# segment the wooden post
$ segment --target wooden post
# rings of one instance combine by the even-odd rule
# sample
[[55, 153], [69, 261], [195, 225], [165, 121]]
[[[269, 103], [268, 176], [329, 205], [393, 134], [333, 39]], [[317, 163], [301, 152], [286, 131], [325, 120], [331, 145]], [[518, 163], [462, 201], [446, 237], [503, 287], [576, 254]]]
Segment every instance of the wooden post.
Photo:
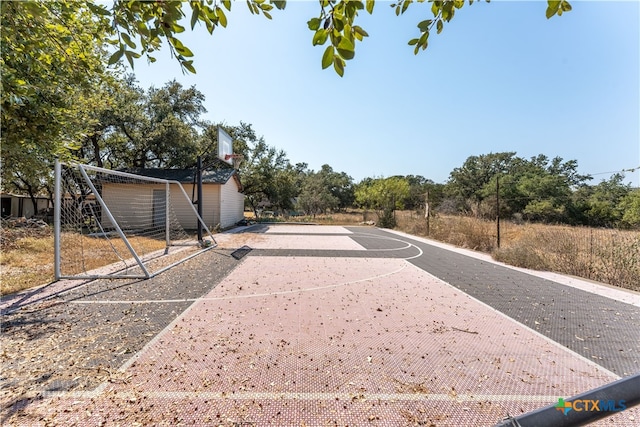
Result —
[[429, 195], [429, 191], [427, 188], [425, 196], [425, 209], [426, 229], [426, 233], [428, 237], [430, 233], [430, 214]]

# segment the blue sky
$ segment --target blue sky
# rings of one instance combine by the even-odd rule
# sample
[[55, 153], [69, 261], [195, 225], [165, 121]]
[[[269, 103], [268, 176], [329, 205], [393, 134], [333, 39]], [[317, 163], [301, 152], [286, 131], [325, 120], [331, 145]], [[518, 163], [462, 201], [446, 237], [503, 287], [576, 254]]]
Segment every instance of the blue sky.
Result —
[[[285, 151], [292, 163], [305, 162], [315, 171], [327, 163], [339, 172], [344, 171], [358, 181], [366, 177], [418, 174], [437, 182], [445, 182], [453, 168], [461, 166], [469, 156], [512, 150], [525, 159], [539, 154], [577, 160], [581, 174], [594, 174], [594, 184], [610, 176], [600, 173], [640, 167], [640, 2], [590, 2], [572, 1], [573, 11], [547, 21], [545, 16], [546, 2], [501, 2], [465, 4], [440, 35], [431, 34], [429, 48], [416, 56], [406, 42], [418, 34], [417, 22], [432, 17], [428, 4], [413, 4], [404, 16], [396, 17], [390, 2], [378, 2], [372, 16], [362, 12], [358, 23], [371, 35], [357, 46], [355, 59], [348, 62], [343, 79], [330, 69], [322, 71], [320, 62], [324, 47], [313, 47], [306, 22], [320, 11], [316, 1], [289, 1], [285, 11], [274, 11], [273, 21], [250, 14], [244, 2], [233, 3], [227, 29], [217, 29], [212, 37], [202, 28], [184, 33], [181, 39], [195, 54], [196, 75], [184, 75], [165, 49], [150, 67], [143, 58], [135, 63], [135, 73], [142, 88], [159, 87], [174, 78], [187, 87], [194, 85], [206, 96], [207, 120], [235, 125], [242, 121], [250, 123], [269, 144]], [[639, 186], [640, 168], [626, 176], [633, 186]]]

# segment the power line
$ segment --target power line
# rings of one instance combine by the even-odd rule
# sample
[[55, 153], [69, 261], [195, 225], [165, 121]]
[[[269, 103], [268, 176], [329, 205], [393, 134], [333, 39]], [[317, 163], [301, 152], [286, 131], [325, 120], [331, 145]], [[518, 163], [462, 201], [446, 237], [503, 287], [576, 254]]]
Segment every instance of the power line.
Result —
[[590, 175], [603, 175], [608, 174], [621, 173], [628, 172], [633, 173], [637, 170], [640, 170], [640, 166], [638, 166], [638, 167], [626, 169], [624, 169], [616, 171], [604, 172], [587, 174]]

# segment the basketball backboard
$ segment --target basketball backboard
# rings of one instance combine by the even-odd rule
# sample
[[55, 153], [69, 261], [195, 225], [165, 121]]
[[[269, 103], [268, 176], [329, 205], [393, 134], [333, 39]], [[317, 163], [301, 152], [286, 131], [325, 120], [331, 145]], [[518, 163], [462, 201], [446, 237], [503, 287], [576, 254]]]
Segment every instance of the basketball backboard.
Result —
[[233, 166], [233, 158], [229, 157], [233, 154], [233, 140], [231, 136], [218, 125], [218, 157], [229, 164]]

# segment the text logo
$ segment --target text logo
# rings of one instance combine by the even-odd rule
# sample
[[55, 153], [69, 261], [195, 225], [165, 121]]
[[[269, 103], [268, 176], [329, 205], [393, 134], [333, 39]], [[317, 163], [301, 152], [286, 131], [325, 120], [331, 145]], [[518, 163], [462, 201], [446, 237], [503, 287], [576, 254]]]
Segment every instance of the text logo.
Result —
[[627, 408], [625, 400], [613, 401], [615, 400], [602, 400], [578, 399], [571, 401], [566, 401], [562, 398], [558, 398], [558, 403], [554, 406], [557, 410], [562, 411], [566, 416], [570, 411], [583, 412], [617, 412], [625, 410]]

